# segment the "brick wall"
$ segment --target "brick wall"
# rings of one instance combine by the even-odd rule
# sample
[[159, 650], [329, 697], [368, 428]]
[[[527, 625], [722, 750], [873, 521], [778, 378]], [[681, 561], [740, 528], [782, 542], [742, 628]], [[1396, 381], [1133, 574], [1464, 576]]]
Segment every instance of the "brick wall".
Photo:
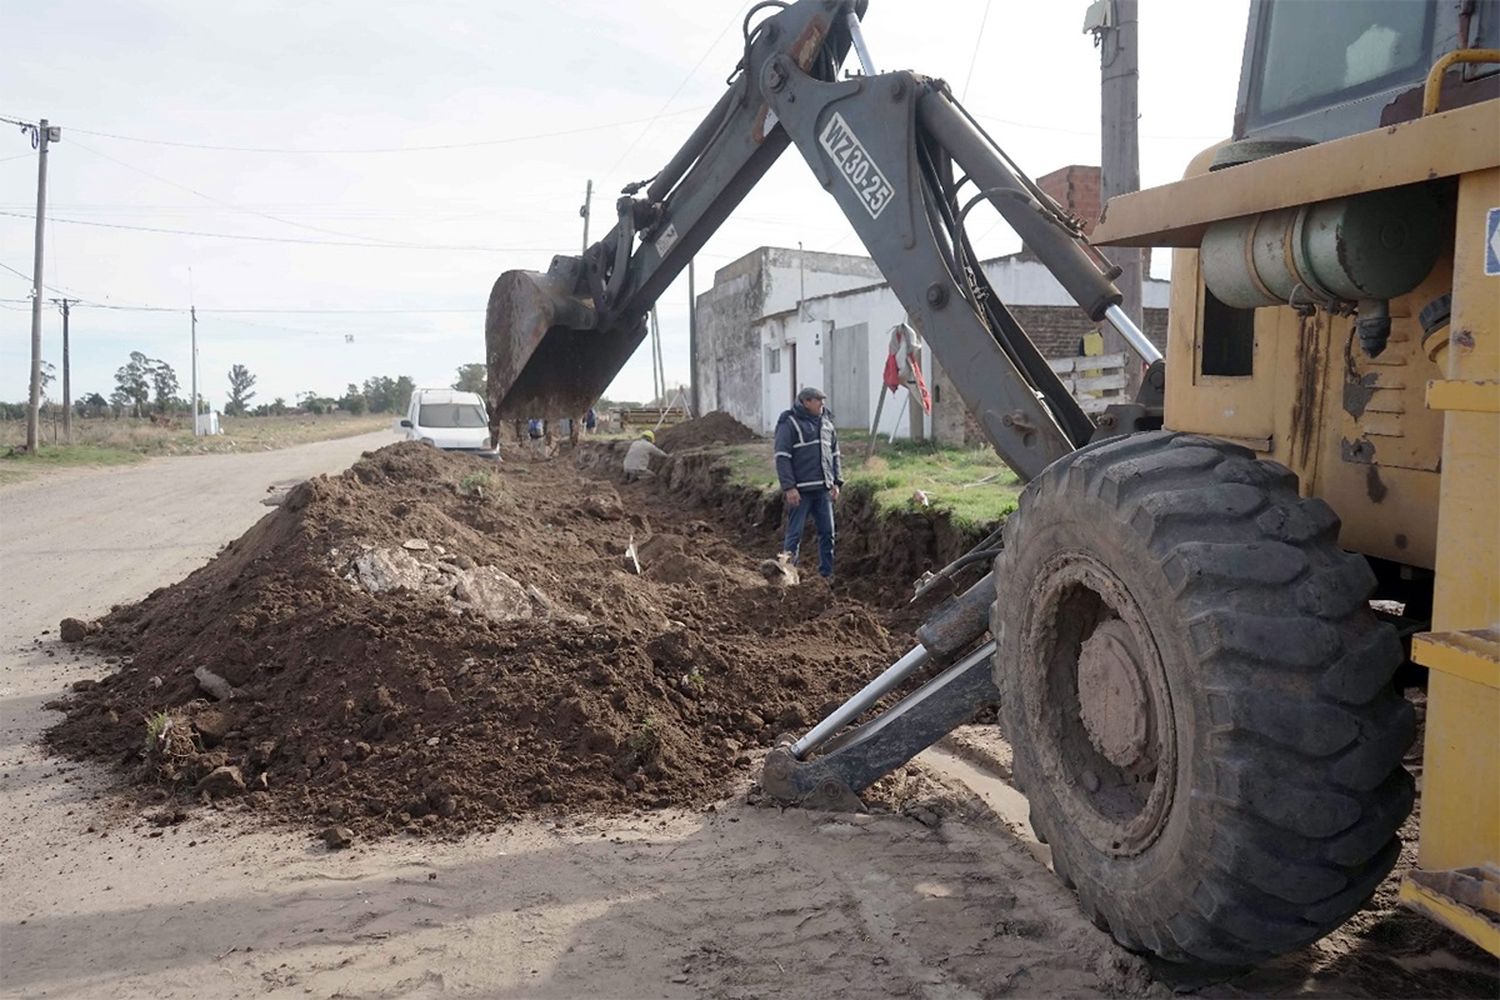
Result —
[[[1012, 306], [1010, 310], [1047, 359], [1078, 355], [1081, 337], [1097, 328], [1078, 308], [1057, 306]], [[933, 359], [929, 382], [934, 398], [932, 425], [935, 438], [942, 444], [977, 447], [987, 443], [979, 427], [938, 363]], [[1144, 311], [1144, 331], [1153, 343], [1165, 351], [1168, 309], [1149, 308]], [[1134, 363], [1127, 357], [1127, 364]]]
[[[1102, 213], [1102, 169], [1096, 166], [1075, 164], [1060, 168], [1035, 180], [1036, 184], [1054, 200], [1082, 221], [1085, 234], [1091, 236], [1094, 228]], [[1143, 258], [1143, 274], [1149, 275], [1152, 256], [1150, 248], [1145, 248]]]
[[1086, 165], [1068, 165], [1036, 179], [1036, 184], [1062, 206], [1083, 221], [1085, 233], [1091, 234], [1101, 214], [1102, 208], [1101, 190], [1102, 176], [1101, 167]]

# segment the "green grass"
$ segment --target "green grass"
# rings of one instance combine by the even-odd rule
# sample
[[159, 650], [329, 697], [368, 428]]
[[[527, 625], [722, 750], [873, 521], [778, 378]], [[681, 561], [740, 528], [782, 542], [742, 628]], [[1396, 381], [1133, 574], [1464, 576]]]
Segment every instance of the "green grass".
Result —
[[[923, 509], [912, 499], [918, 490], [926, 493], [930, 510], [947, 511], [960, 527], [975, 529], [989, 524], [1015, 509], [1021, 487], [1015, 474], [988, 448], [967, 449], [900, 441], [880, 444], [876, 455], [866, 461], [867, 435], [841, 435], [846, 489], [862, 488], [870, 491], [878, 508], [891, 511]], [[724, 460], [733, 482], [768, 490], [777, 488], [769, 443], [760, 442], [726, 448]]]
[[132, 464], [143, 460], [145, 456], [139, 453], [110, 447], [88, 444], [48, 446], [35, 456], [21, 453], [0, 456], [0, 485], [22, 480], [37, 472], [50, 469], [77, 466], [100, 466]]

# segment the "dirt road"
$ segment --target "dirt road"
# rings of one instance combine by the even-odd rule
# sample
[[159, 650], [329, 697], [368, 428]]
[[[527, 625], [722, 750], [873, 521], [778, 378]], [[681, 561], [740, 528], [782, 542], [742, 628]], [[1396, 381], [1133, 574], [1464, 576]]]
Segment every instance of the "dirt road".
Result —
[[8, 613], [0, 624], [0, 643], [7, 647], [56, 625], [63, 615], [92, 616], [175, 580], [202, 563], [266, 512], [261, 502], [271, 483], [339, 470], [366, 451], [395, 441], [393, 433], [379, 432], [273, 451], [154, 459], [131, 467], [66, 469], [0, 488], [0, 564], [5, 568], [0, 589]]
[[290, 833], [246, 832], [245, 818], [202, 810], [184, 822], [158, 828], [105, 794], [101, 771], [43, 757], [36, 737], [57, 716], [41, 707], [73, 682], [111, 669], [54, 641], [60, 617], [91, 616], [182, 577], [265, 512], [259, 502], [272, 482], [338, 469], [388, 436], [373, 435], [266, 454], [166, 460], [119, 471], [69, 474], [4, 490], [0, 547], [9, 613], [0, 624], [0, 944], [0, 991], [9, 996], [787, 996], [860, 994], [968, 997], [1004, 993], [1137, 994], [1153, 988], [1141, 962], [1122, 953], [1080, 916], [1067, 893], [1000, 824], [828, 815], [728, 803], [706, 814], [671, 812], [576, 825], [519, 823], [494, 836], [438, 845], [398, 837], [333, 854], [316, 841]]

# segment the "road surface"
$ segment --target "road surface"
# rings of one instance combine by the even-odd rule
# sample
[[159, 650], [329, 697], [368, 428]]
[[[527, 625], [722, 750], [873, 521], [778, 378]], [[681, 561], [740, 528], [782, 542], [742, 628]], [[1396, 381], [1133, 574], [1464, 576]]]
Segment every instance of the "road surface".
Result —
[[269, 510], [260, 503], [270, 483], [336, 471], [391, 436], [376, 434], [266, 453], [168, 459], [112, 470], [78, 470], [0, 489], [0, 553], [6, 612], [0, 624], [0, 989], [5, 997], [432, 996], [828, 996], [850, 994], [977, 998], [1003, 983], [1019, 990], [1080, 995], [1139, 993], [1152, 987], [1143, 967], [1088, 924], [1042, 865], [998, 824], [947, 824], [935, 830], [899, 816], [841, 817], [728, 803], [709, 813], [656, 812], [622, 820], [518, 824], [490, 836], [444, 844], [399, 837], [333, 854], [302, 832], [258, 829], [244, 816], [203, 809], [173, 827], [156, 828], [108, 790], [102, 769], [45, 757], [36, 740], [56, 714], [42, 708], [78, 678], [99, 676], [113, 668], [55, 640], [62, 616], [92, 617], [183, 577]]
[[94, 617], [117, 603], [138, 599], [151, 589], [175, 581], [204, 562], [268, 511], [261, 501], [271, 483], [343, 470], [364, 452], [395, 441], [392, 432], [378, 432], [264, 452], [158, 458], [134, 466], [67, 469], [0, 488], [0, 590], [7, 613], [0, 622], [0, 649], [28, 640], [66, 616]]
[[[0, 997], [806, 997], [1171, 996], [1166, 984], [1095, 929], [1045, 867], [1045, 849], [1007, 829], [1005, 817], [1018, 811], [1015, 791], [940, 753], [921, 772], [900, 774], [933, 809], [922, 817], [833, 814], [750, 806], [742, 796], [706, 813], [653, 812], [620, 819], [517, 823], [492, 835], [445, 843], [398, 837], [333, 853], [302, 831], [260, 828], [232, 807], [200, 809], [176, 825], [154, 826], [143, 809], [110, 794], [104, 770], [46, 757], [37, 739], [57, 714], [42, 708], [77, 679], [100, 676], [113, 668], [55, 640], [63, 616], [92, 617], [182, 578], [269, 510], [260, 503], [270, 484], [340, 469], [391, 435], [379, 433], [266, 453], [185, 457], [108, 470], [75, 470], [0, 490], [0, 925]], [[1212, 995], [1495, 995], [1485, 967], [1438, 947], [1408, 968], [1381, 968], [1379, 934], [1342, 941], [1340, 935]]]

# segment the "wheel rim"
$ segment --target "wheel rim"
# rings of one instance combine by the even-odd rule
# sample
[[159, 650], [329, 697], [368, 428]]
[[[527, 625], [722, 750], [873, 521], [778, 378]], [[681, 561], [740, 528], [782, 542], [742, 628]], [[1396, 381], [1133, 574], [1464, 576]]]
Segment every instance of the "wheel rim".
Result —
[[1022, 654], [1027, 665], [1023, 690], [1038, 766], [1071, 825], [1101, 851], [1114, 856], [1138, 855], [1156, 840], [1169, 817], [1177, 769], [1177, 741], [1170, 694], [1159, 651], [1140, 608], [1118, 576], [1096, 558], [1082, 552], [1064, 552], [1048, 560], [1032, 589]]

